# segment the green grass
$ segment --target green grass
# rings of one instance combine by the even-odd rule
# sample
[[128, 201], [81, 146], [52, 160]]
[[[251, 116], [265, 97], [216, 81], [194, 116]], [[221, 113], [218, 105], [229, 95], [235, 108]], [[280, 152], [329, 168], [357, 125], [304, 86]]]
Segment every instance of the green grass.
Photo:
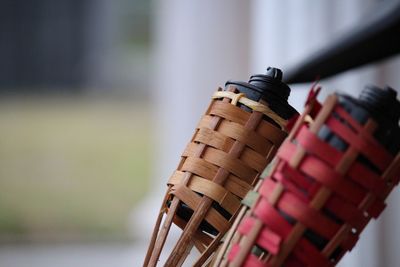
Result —
[[36, 99], [24, 100], [0, 101], [0, 236], [17, 236], [25, 238], [41, 237], [45, 239], [49, 237], [78, 236], [84, 238], [90, 236], [124, 236], [127, 231], [128, 216], [135, 204], [146, 192], [148, 184], [150, 140], [149, 117], [145, 106], [126, 101], [108, 101], [77, 99]]

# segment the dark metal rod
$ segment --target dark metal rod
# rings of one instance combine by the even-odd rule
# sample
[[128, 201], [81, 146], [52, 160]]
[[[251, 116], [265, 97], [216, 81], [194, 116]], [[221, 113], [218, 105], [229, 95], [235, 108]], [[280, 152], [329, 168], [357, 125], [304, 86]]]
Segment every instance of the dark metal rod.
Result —
[[375, 16], [355, 29], [350, 31], [335, 42], [313, 54], [286, 71], [285, 80], [286, 83], [302, 83], [315, 81], [317, 78], [322, 79], [339, 73], [351, 69], [376, 61], [387, 58], [396, 54], [400, 53], [400, 0], [389, 4], [386, 2], [378, 6]]

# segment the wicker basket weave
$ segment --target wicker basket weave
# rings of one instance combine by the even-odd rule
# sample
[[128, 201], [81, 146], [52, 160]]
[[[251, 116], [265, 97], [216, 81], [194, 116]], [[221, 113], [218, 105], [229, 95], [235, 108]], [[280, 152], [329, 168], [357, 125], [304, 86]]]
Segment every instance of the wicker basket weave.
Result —
[[[330, 95], [319, 111], [320, 104], [315, 100], [315, 90], [304, 112], [297, 121], [289, 136], [278, 151], [276, 160], [267, 178], [259, 182], [253, 191], [249, 193], [244, 202], [248, 203], [248, 207], [243, 207], [228, 235], [224, 245], [214, 261], [213, 266], [231, 266], [299, 267], [304, 266], [315, 267], [334, 266], [347, 251], [351, 250], [356, 243], [361, 232], [372, 218], [377, 218], [385, 206], [385, 200], [400, 178], [400, 153], [395, 156], [388, 153], [373, 137], [378, 124], [370, 118], [364, 125], [357, 122], [338, 104], [337, 95]], [[344, 151], [337, 150], [317, 137], [317, 134], [324, 124], [349, 145]], [[378, 167], [374, 172], [357, 160], [361, 155]], [[315, 115], [315, 120], [309, 119]]]
[[[145, 260], [144, 266], [156, 266], [172, 223], [180, 227], [183, 231], [173, 250], [170, 254], [164, 266], [180, 266], [185, 260], [193, 245], [200, 251], [201, 256], [193, 266], [201, 266], [209, 263], [211, 256], [220, 244], [221, 239], [230, 227], [240, 207], [242, 199], [258, 180], [260, 174], [271, 160], [287, 135], [285, 130], [286, 121], [276, 114], [265, 105], [249, 99], [242, 93], [238, 94], [234, 87], [230, 86], [227, 91], [218, 90], [214, 95], [209, 107], [196, 127], [194, 135], [184, 151], [179, 165], [168, 181], [168, 189], [162, 204]], [[194, 211], [188, 221], [178, 214], [183, 205]], [[201, 229], [201, 224], [217, 231], [213, 235]]]

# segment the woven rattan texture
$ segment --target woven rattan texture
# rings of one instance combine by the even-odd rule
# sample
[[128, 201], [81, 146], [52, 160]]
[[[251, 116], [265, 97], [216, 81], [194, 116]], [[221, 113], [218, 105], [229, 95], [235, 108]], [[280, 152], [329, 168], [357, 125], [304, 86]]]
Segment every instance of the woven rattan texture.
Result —
[[[184, 230], [164, 266], [178, 266], [182, 264], [193, 245], [200, 251], [201, 255], [194, 266], [201, 266], [208, 260], [220, 243], [221, 239], [230, 227], [241, 205], [241, 201], [258, 180], [260, 174], [275, 155], [278, 148], [288, 134], [281, 128], [283, 120], [277, 121], [265, 118], [265, 106], [257, 102], [256, 109], [260, 109], [264, 112], [256, 111], [248, 111], [241, 108], [248, 99], [243, 95], [230, 92], [224, 92], [218, 96], [214, 96], [207, 111], [202, 117], [195, 130], [193, 137], [184, 150], [180, 163], [168, 181], [168, 188], [153, 235], [144, 266], [155, 266], [168, 234], [171, 222]], [[179, 216], [177, 211], [182, 203], [195, 211], [188, 222]], [[205, 221], [218, 231], [217, 235], [212, 235], [200, 230], [199, 225]], [[230, 214], [229, 218], [220, 213], [222, 209]], [[161, 228], [161, 217], [167, 214]]]
[[[379, 216], [385, 206], [385, 199], [400, 179], [400, 153], [395, 157], [391, 155], [374, 139], [373, 134], [378, 125], [371, 119], [362, 125], [355, 121], [338, 103], [336, 95], [330, 95], [313, 122], [309, 123], [304, 119], [313, 112], [310, 108], [302, 115], [286, 140], [277, 153], [277, 159], [269, 176], [256, 187], [255, 198], [249, 208], [243, 209], [234, 226], [226, 250], [220, 253], [224, 258], [215, 262], [215, 266], [283, 266], [306, 266], [313, 267], [334, 266], [347, 251], [351, 250], [356, 243], [361, 232], [370, 220]], [[340, 151], [321, 140], [317, 135], [321, 127], [328, 127], [348, 145], [345, 151]], [[358, 160], [361, 157], [376, 166], [376, 170], [372, 170]]]

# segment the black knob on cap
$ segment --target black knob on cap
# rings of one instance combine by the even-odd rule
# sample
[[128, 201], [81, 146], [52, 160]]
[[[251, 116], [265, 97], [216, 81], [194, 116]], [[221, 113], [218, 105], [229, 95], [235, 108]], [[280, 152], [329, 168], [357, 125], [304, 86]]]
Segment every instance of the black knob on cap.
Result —
[[283, 75], [281, 70], [277, 68], [269, 67], [268, 66], [266, 74], [260, 74], [254, 75], [250, 77], [249, 83], [253, 85], [262, 91], [264, 96], [265, 95], [271, 94], [277, 97], [282, 98], [282, 100], [287, 100], [289, 96], [290, 92], [290, 88], [286, 84], [282, 82]]
[[272, 78], [277, 80], [282, 81], [283, 74], [281, 70], [277, 68], [269, 67], [268, 66], [266, 75], [272, 77]]
[[265, 74], [258, 74], [250, 76], [249, 82], [233, 81], [228, 81], [225, 86], [233, 85], [241, 92], [245, 93], [247, 97], [253, 100], [258, 101], [261, 99], [268, 103], [268, 106], [276, 113], [280, 116], [285, 119], [289, 119], [295, 114], [297, 114], [297, 112], [293, 107], [289, 105], [287, 101], [290, 93], [290, 89], [288, 85], [282, 82], [283, 75], [281, 70], [277, 68], [268, 67]]
[[359, 97], [359, 101], [366, 107], [374, 113], [374, 114], [383, 116], [397, 123], [400, 118], [400, 103], [397, 99], [397, 92], [391, 87], [387, 86], [382, 89], [376, 86], [369, 85], [365, 87], [361, 93]]

